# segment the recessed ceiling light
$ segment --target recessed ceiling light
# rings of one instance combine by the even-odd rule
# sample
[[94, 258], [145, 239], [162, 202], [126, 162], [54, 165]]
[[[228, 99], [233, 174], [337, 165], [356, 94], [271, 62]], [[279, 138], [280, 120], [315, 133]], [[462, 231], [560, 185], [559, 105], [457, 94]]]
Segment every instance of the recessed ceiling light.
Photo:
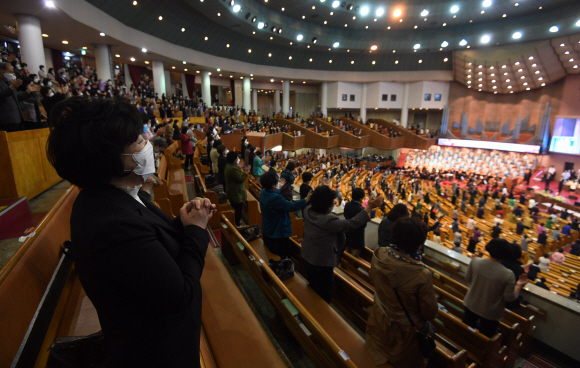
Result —
[[372, 63], [374, 66], [376, 62], [374, 61], [372, 61]]
[[263, 22], [259, 22], [258, 25], [258, 29], [263, 29], [265, 25], [265, 23]]
[[356, 20], [356, 16], [353, 16], [353, 20]]
[[312, 6], [312, 9], [315, 10], [315, 6]]
[[397, 60], [396, 59], [395, 64], [398, 64], [400, 62]]
[[504, 18], [508, 16], [505, 14], [502, 15], [503, 19]]
[[375, 14], [378, 17], [382, 17], [380, 16], [384, 15], [384, 8], [380, 7], [376, 9]]
[[147, 52], [147, 49], [146, 48], [142, 48], [142, 50], [141, 51], [145, 53]]
[[509, 74], [506, 72], [505, 71], [504, 76], [507, 76]]
[[394, 18], [395, 17], [399, 17], [402, 13], [400, 9], [396, 9], [393, 13]]
[[336, 0], [334, 2], [333, 0], [332, 7], [335, 8], [336, 8], [340, 6], [340, 1]]
[[120, 54], [115, 54], [115, 57], [119, 58], [120, 56]]
[[331, 17], [333, 14], [333, 12], [330, 12]]
[[579, 27], [580, 27], [580, 20], [579, 20], [574, 24]]
[[207, 36], [204, 38], [206, 42], [207, 40], [208, 42], [208, 37]]
[[484, 0], [482, 4], [483, 7], [488, 7], [492, 5], [492, 1], [490, 0]]
[[133, 62], [136, 60], [134, 59], [136, 58], [132, 57], [129, 59]]
[[363, 6], [362, 8], [361, 6], [360, 12], [362, 16], [366, 16], [369, 12], [369, 7], [367, 6]]
[[461, 46], [463, 46], [467, 45], [467, 40], [463, 39], [459, 42], [460, 47]]
[[270, 53], [269, 52], [268, 57], [271, 57], [273, 55]]
[[46, 37], [45, 38], [50, 36], [47, 34], [42, 34], [42, 37]]
[[483, 10], [482, 9], [480, 13], [483, 14], [486, 12]]
[[105, 33], [101, 32], [100, 31], [100, 36], [105, 36]]
[[516, 2], [514, 5], [515, 6], [519, 6], [519, 3]]
[[133, 1], [133, 5], [137, 5], [139, 3], [137, 1]]
[[485, 36], [482, 36], [480, 41], [482, 42], [480, 43], [488, 43], [490, 40], [490, 36], [488, 35], [484, 35]]
[[172, 69], [175, 69], [177, 67], [173, 66], [172, 65]]
[[313, 59], [311, 58], [310, 57], [309, 62], [312, 62]]
[[68, 41], [64, 40], [61, 42], [64, 44], [68, 44]]
[[160, 16], [157, 18], [161, 21], [163, 18], [164, 17]]
[[339, 42], [338, 41], [333, 43], [333, 47], [335, 48], [339, 47]]
[[442, 26], [445, 27], [446, 25], [446, 23], [443, 23]]
[[531, 56], [527, 59], [532, 60], [535, 58], [532, 56]]
[[522, 84], [525, 86], [527, 86], [529, 84], [526, 82]]
[[545, 86], [546, 84], [547, 83], [542, 83], [541, 86]]
[[525, 79], [525, 76], [521, 76], [520, 79]]
[[229, 48], [230, 46], [230, 44], [226, 44], [226, 47]]
[[302, 19], [305, 19], [305, 16], [303, 14]]
[[370, 48], [373, 52], [374, 51], [378, 49], [378, 45], [377, 44], [373, 44]]
[[[151, 62], [148, 61], [144, 61], [145, 64], [149, 64]], [[186, 71], [188, 70], [186, 69], [185, 69]]]
[[446, 41], [444, 41], [441, 43], [441, 47], [444, 48], [448, 46], [450, 44]]
[[297, 40], [300, 41], [303, 39], [303, 35], [302, 34], [298, 34], [300, 35], [297, 35]]
[[241, 6], [238, 4], [237, 4], [233, 6], [233, 11], [237, 13], [238, 12], [241, 10]]
[[251, 53], [253, 51], [250, 49], [248, 49], [248, 53]]
[[329, 60], [329, 63], [332, 63], [332, 60]]
[[422, 63], [422, 62], [421, 58], [418, 62], [418, 63]]
[[458, 12], [459, 10], [459, 6], [455, 5], [454, 5], [450, 8], [450, 12], [454, 14]]
[[516, 62], [515, 64], [517, 67], [520, 63], [521, 62]]
[[444, 62], [448, 62], [448, 58], [444, 58]]
[[543, 80], [543, 77], [539, 77], [538, 79], [539, 81]]
[[218, 12], [217, 15], [219, 18], [221, 15], [221, 13]]
[[574, 59], [572, 58], [568, 60], [570, 61], [568, 62], [574, 62]]
[[557, 32], [559, 31], [559, 27], [554, 25], [555, 26], [550, 27], [549, 31], [553, 33]]
[[303, 81], [303, 84], [307, 83], [305, 82], [307, 81]]
[[425, 9], [419, 14], [423, 17], [426, 17], [429, 13], [430, 12], [426, 9]]
[[354, 64], [354, 61], [351, 61], [351, 64]]
[[506, 82], [510, 82], [512, 80], [510, 79], [506, 79]]
[[219, 72], [222, 70], [219, 68], [216, 69], [218, 73]]
[[515, 39], [520, 39], [522, 37], [522, 33], [520, 32], [515, 32], [514, 34], [513, 32], [512, 38]]
[[513, 87], [510, 85], [509, 84], [507, 88], [510, 89]]
[[573, 69], [574, 68], [577, 69], [578, 67], [578, 65], [574, 65]]
[[420, 48], [422, 46], [418, 43], [416, 44], [412, 47], [416, 50]]
[[292, 60], [292, 56], [289, 56], [289, 60]]

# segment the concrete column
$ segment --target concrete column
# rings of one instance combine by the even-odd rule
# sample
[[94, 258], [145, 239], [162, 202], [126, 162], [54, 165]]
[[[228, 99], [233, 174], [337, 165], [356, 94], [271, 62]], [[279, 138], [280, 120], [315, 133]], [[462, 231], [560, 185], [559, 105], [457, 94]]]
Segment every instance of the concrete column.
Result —
[[290, 110], [289, 102], [290, 92], [289, 90], [290, 82], [289, 80], [284, 80], [283, 82], [282, 111], [284, 115], [289, 114]]
[[168, 71], [164, 70], [165, 81], [165, 85], [166, 97], [169, 98], [174, 92], [174, 88], [171, 83], [171, 73]]
[[404, 88], [403, 96], [402, 99], [401, 118], [400, 122], [402, 126], [406, 128], [408, 123], [408, 103], [409, 87], [409, 83], [405, 83]]
[[152, 63], [153, 79], [155, 92], [158, 94], [159, 98], [161, 98], [162, 94], [166, 94], [166, 88], [164, 68], [163, 62], [158, 60], [153, 60]]
[[21, 14], [15, 15], [17, 24], [21, 58], [22, 62], [28, 64], [28, 69], [31, 74], [36, 74], [39, 69], [39, 65], [45, 65], [47, 71], [45, 56], [40, 23], [40, 19], [36, 16]]
[[186, 82], [186, 76], [183, 72], [181, 75], [181, 80], [183, 95], [184, 99], [186, 96], [189, 97], [188, 90]]
[[110, 45], [104, 44], [97, 44], [95, 49], [96, 71], [98, 76], [103, 82], [114, 79], [114, 74], [112, 69], [111, 60], [111, 56]]
[[280, 90], [278, 89], [276, 90], [275, 91], [274, 97], [275, 101], [275, 112], [276, 114], [280, 113]]
[[361, 123], [367, 122], [366, 121], [366, 107], [367, 89], [367, 85], [368, 84], [364, 83], [361, 86], [361, 92], [360, 111]]
[[257, 114], [258, 110], [258, 92], [257, 88], [253, 88], [252, 92], [253, 98], [253, 109]]
[[247, 76], [243, 78], [243, 107], [248, 114], [251, 109], [251, 93], [250, 95], [251, 83], [250, 78], [251, 77]]
[[323, 116], [327, 116], [327, 91], [328, 83], [326, 82], [322, 82], [320, 89], [321, 107], [321, 112]]
[[[54, 68], [52, 57], [52, 49], [48, 48], [49, 47], [44, 47], [45, 63], [45, 70], [47, 73], [50, 68]], [[56, 75], [56, 70], [55, 73]]]
[[211, 106], [211, 101], [212, 101], [211, 97], [210, 80], [210, 76], [209, 71], [202, 71], [201, 75], [202, 75], [201, 83], [202, 95], [203, 102], [208, 106]]

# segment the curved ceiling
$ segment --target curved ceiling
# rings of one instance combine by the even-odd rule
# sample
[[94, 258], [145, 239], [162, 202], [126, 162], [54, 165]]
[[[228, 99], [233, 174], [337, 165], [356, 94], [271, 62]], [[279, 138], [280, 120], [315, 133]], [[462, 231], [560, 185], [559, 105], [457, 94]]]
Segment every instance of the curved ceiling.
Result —
[[[444, 1], [412, 0], [404, 2], [371, 1], [359, 2], [339, 2], [335, 9], [332, 0], [289, 1], [285, 0], [167, 0], [163, 1], [145, 0], [86, 0], [90, 3], [126, 25], [172, 43], [214, 55], [262, 65], [274, 65], [287, 68], [351, 71], [384, 71], [451, 70], [451, 51], [493, 45], [502, 45], [566, 35], [580, 31], [580, 2], [576, 0], [490, 0], [490, 7], [484, 0]], [[377, 8], [384, 9], [384, 16], [376, 16]], [[370, 12], [364, 17], [361, 12], [366, 5]], [[515, 32], [520, 32], [521, 38], [512, 38]], [[459, 7], [455, 14], [450, 11], [453, 6]], [[553, 26], [559, 27], [557, 32], [549, 32]], [[371, 52], [370, 45], [377, 45], [378, 49]], [[490, 37], [486, 43], [481, 40], [484, 36]], [[400, 15], [394, 16], [396, 10], [402, 11]]]

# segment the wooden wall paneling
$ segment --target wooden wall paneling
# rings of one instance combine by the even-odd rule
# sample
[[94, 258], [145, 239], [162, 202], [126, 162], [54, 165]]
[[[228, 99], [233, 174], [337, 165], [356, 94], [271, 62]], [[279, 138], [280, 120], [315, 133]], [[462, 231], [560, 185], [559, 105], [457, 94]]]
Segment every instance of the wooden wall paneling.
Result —
[[265, 150], [269, 150], [277, 146], [281, 146], [283, 141], [283, 135], [285, 135], [285, 133], [278, 133], [274, 134], [266, 135], [265, 140]]
[[43, 129], [31, 130], [10, 133], [0, 132], [0, 153], [2, 153], [0, 160], [0, 168], [2, 168], [2, 179], [0, 179], [0, 198], [13, 198], [27, 196], [29, 199], [34, 197], [61, 180], [49, 163], [46, 157], [46, 142], [49, 132], [47, 128]]
[[305, 127], [290, 120], [277, 118], [272, 120], [276, 121], [280, 125], [289, 125], [292, 130], [299, 130], [305, 138], [304, 145], [303, 147], [314, 148], [325, 148], [323, 149], [334, 147], [339, 145], [339, 136], [325, 137], [306, 128]]
[[342, 146], [352, 148], [357, 148], [361, 149], [365, 147], [362, 143], [370, 144], [370, 137], [362, 141], [362, 137], [359, 137], [342, 130], [342, 129], [320, 119], [313, 119], [317, 125], [322, 125], [326, 130], [330, 130], [339, 137], [339, 144]]

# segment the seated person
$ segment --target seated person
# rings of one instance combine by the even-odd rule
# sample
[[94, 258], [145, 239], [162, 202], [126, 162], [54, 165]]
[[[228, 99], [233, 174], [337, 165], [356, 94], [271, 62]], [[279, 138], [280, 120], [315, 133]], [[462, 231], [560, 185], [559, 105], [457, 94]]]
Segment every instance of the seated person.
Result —
[[551, 289], [545, 284], [546, 280], [543, 276], [542, 278], [538, 279], [535, 284], [537, 286], [549, 291]]

